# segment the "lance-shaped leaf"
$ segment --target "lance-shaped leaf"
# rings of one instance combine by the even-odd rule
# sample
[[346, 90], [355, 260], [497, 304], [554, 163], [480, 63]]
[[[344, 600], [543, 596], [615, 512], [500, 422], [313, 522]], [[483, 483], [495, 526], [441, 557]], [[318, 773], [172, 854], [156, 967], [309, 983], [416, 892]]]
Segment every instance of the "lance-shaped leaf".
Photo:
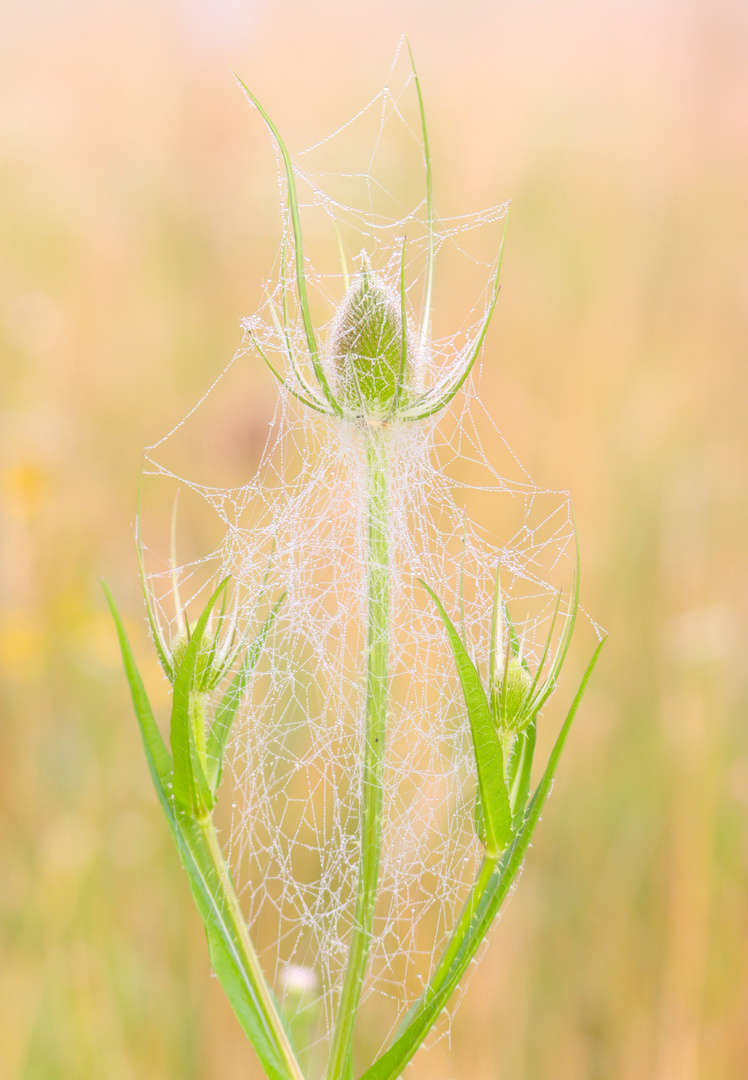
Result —
[[191, 893], [205, 926], [212, 965], [242, 1027], [255, 1048], [267, 1074], [273, 1080], [300, 1080], [300, 1072], [281, 1017], [247, 936], [234, 911], [231, 899], [233, 888], [224, 868], [218, 868], [203, 830], [191, 815], [177, 806], [167, 812], [182, 863], [187, 872]]
[[104, 591], [114, 619], [126, 673], [154, 787], [174, 837], [182, 863], [187, 873], [191, 891], [206, 928], [214, 969], [245, 1033], [254, 1046], [266, 1075], [272, 1080], [303, 1080], [290, 1039], [243, 926], [236, 915], [231, 899], [231, 884], [216, 865], [216, 859], [204, 831], [188, 811], [182, 810], [170, 794], [171, 758], [158, 728], [120, 616], [108, 587], [104, 585]]
[[218, 598], [228, 583], [228, 576], [214, 592], [194, 628], [184, 657], [174, 679], [170, 737], [174, 763], [173, 790], [176, 800], [187, 809], [194, 812], [201, 812], [211, 807], [214, 801], [197, 748], [190, 718], [190, 694], [194, 687], [199, 652], [208, 620]]
[[207, 742], [206, 755], [206, 773], [211, 790], [214, 796], [221, 782], [224, 755], [227, 742], [250, 673], [256, 665], [271, 627], [285, 595], [285, 591], [273, 607], [248, 651], [239, 670], [219, 703]]
[[485, 835], [486, 856], [490, 859], [497, 859], [511, 839], [512, 819], [509, 797], [504, 774], [503, 751], [501, 741], [495, 727], [479, 672], [471, 660], [456, 630], [437, 595], [425, 582], [421, 581], [435, 603], [443, 621], [454, 657], [464, 696], [473, 739]]
[[154, 784], [165, 788], [169, 782], [172, 769], [171, 757], [157, 725], [120, 616], [108, 586], [102, 582], [107, 601], [114, 620], [134, 708], [140, 729], [147, 761]]
[[329, 410], [321, 405], [316, 398], [312, 400], [313, 394], [305, 395], [296, 390], [283, 376], [270, 360], [254, 334], [250, 333], [250, 339], [269, 369], [280, 385], [281, 385], [298, 400], [315, 411], [330, 416], [334, 414]]

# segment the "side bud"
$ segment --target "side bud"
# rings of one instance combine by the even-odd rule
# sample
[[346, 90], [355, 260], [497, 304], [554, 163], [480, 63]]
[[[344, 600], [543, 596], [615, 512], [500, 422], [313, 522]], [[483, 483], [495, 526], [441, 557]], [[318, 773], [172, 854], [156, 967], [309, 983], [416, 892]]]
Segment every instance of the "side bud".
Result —
[[[203, 635], [198, 650], [195, 674], [195, 689], [202, 692], [207, 690], [214, 674], [213, 663], [216, 642], [214, 634], [206, 630]], [[183, 661], [191, 638], [184, 629], [176, 635], [172, 642], [170, 650], [174, 676], [178, 673]]]
[[496, 683], [496, 699], [498, 703], [498, 726], [508, 734], [517, 734], [526, 726], [529, 716], [523, 717], [523, 705], [533, 682], [530, 674], [517, 657], [511, 657], [508, 662], [507, 671], [501, 673]]
[[398, 398], [408, 389], [412, 372], [412, 353], [407, 337], [403, 357], [403, 331], [400, 302], [396, 294], [381, 277], [373, 272], [364, 254], [361, 269], [350, 286], [333, 324], [330, 342], [330, 356], [335, 384], [341, 401], [348, 410], [367, 419], [383, 421], [392, 415]]

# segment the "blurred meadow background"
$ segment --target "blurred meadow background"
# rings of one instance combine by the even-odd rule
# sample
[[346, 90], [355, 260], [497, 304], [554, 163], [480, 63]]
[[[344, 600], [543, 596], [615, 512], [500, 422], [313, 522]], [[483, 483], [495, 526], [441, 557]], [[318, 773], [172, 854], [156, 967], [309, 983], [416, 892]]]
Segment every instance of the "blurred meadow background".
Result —
[[[233, 82], [232, 67], [261, 96], [294, 152], [336, 129], [380, 90], [403, 30], [416, 52], [430, 123], [437, 209], [453, 214], [512, 199], [500, 301], [486, 348], [482, 386], [501, 431], [538, 484], [572, 493], [582, 545], [583, 604], [611, 634], [522, 878], [445, 1041], [413, 1064], [408, 1076], [438, 1080], [743, 1080], [748, 1074], [748, 974], [746, 646], [748, 195], [748, 11], [738, 0], [381, 2], [222, 0], [2, 1], [0, 41], [0, 808], [0, 1075], [6, 1080], [222, 1080], [259, 1076], [259, 1068], [209, 969], [204, 935], [150, 784], [98, 576], [116, 591], [158, 705], [167, 697], [147, 638], [131, 534], [142, 448], [172, 428], [223, 369], [241, 342], [239, 319], [255, 310], [281, 236], [275, 163], [268, 134]], [[277, 391], [258, 362], [247, 400], [237, 400], [199, 452], [230, 479], [255, 471]]]

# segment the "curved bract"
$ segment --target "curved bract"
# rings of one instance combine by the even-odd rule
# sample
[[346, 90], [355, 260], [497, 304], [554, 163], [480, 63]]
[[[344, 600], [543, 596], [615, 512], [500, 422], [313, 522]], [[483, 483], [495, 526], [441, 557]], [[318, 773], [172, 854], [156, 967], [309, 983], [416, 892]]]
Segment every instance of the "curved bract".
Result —
[[[426, 167], [428, 238], [425, 298], [420, 326], [413, 329], [413, 347], [407, 326], [405, 243], [401, 252], [399, 282], [390, 284], [372, 271], [365, 256], [355, 280], [347, 290], [336, 313], [328, 366], [323, 362], [309, 305], [300, 209], [292, 159], [281, 134], [256, 97], [237, 76], [238, 83], [260, 113], [277, 143], [284, 166], [295, 257], [295, 283], [313, 381], [307, 377], [292, 347], [287, 303], [283, 303], [282, 326], [276, 312], [291, 370], [284, 374], [272, 363], [256, 334], [249, 329], [251, 340], [278, 382], [304, 405], [327, 416], [342, 418], [351, 422], [395, 423], [419, 421], [434, 415], [450, 403], [467, 379], [482, 348], [496, 305], [504, 243], [502, 236], [490, 298], [482, 321], [451, 371], [433, 386], [411, 394], [409, 375], [427, 348], [430, 333], [434, 262], [434, 218], [431, 163], [423, 98], [414, 65], [413, 69], [418, 96]], [[334, 373], [330, 379], [326, 368]]]

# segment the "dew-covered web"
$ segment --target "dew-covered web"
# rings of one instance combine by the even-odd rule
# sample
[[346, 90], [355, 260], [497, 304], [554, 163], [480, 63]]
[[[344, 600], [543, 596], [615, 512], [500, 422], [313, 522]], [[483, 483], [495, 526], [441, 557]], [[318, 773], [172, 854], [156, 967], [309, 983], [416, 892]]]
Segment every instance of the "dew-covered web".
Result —
[[[365, 426], [319, 415], [280, 386], [259, 469], [243, 485], [223, 489], [181, 475], [168, 451], [237, 369], [256, 373], [263, 364], [254, 340], [291, 388], [300, 389], [289, 363], [282, 311], [286, 305], [291, 349], [314, 384], [294, 276], [295, 251], [282, 161], [278, 155], [282, 240], [259, 310], [247, 320], [241, 350], [192, 413], [146, 454], [146, 484], [167, 479], [202, 500], [205, 513], [220, 523], [223, 539], [204, 557], [171, 566], [166, 552], [147, 551], [149, 582], [166, 637], [179, 635], [173, 584], [194, 620], [221, 576], [232, 575], [230, 609], [251, 637], [282, 592], [285, 596], [248, 686], [228, 751], [222, 791], [224, 847], [263, 968], [290, 1015], [312, 1072], [322, 1069], [348, 951], [360, 852], [360, 797], [366, 679], [367, 569]], [[560, 588], [564, 591], [555, 638], [561, 633], [575, 559], [572, 515], [567, 494], [539, 490], [498, 433], [492, 404], [480, 399], [480, 364], [447, 409], [430, 419], [392, 424], [384, 432], [389, 452], [391, 615], [383, 851], [370, 961], [359, 1015], [367, 1018], [362, 1053], [368, 1061], [381, 1049], [429, 978], [480, 864], [483, 849], [474, 829], [475, 765], [465, 707], [443, 626], [419, 579], [430, 583], [457, 624], [462, 606], [468, 646], [486, 674], [495, 575], [500, 564], [502, 594], [532, 670], [540, 658]], [[333, 320], [363, 251], [397, 296], [402, 245], [406, 239], [407, 311], [419, 389], [430, 387], [461, 364], [489, 305], [505, 205], [463, 216], [438, 216], [438, 172], [436, 176], [434, 326], [421, 343], [428, 247], [423, 138], [415, 84], [407, 58], [398, 54], [385, 87], [356, 117], [329, 138], [294, 157], [311, 313], [329, 380], [336, 382], [327, 349]], [[454, 296], [471, 298], [455, 327]], [[485, 351], [495, 365], [490, 334]]]

